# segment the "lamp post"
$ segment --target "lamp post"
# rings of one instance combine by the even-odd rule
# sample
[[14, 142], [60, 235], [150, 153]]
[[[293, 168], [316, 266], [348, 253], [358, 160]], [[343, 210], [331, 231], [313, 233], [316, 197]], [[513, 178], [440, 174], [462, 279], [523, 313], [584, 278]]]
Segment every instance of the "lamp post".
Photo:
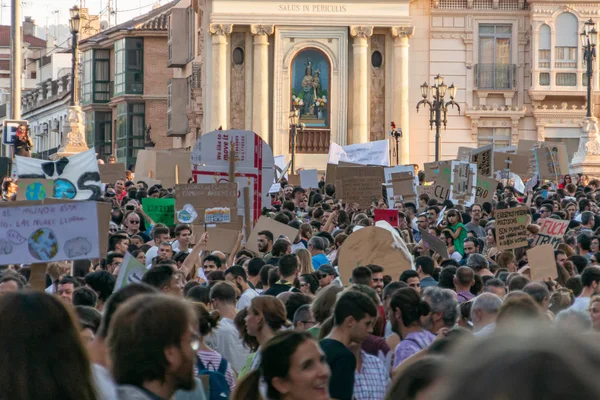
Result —
[[[456, 95], [457, 87], [452, 84], [448, 87], [444, 82], [444, 78], [439, 74], [434, 77], [435, 84], [431, 87], [425, 82], [420, 86], [423, 99], [417, 104], [417, 113], [421, 105], [428, 105], [430, 110], [430, 128], [433, 129], [434, 124], [436, 129], [435, 144], [435, 161], [439, 161], [441, 149], [440, 131], [443, 123], [444, 131], [447, 126], [447, 116], [448, 106], [457, 107], [460, 114], [460, 106], [454, 100]], [[450, 101], [443, 100], [447, 92], [449, 93]], [[428, 100], [430, 90], [434, 101]]]
[[591, 19], [584, 24], [584, 30], [580, 33], [580, 37], [584, 53], [584, 57], [587, 67], [587, 111], [586, 118], [592, 118], [592, 86], [593, 66], [593, 62], [596, 56], [595, 48], [598, 34], [595, 28], [595, 24], [592, 19]]
[[289, 118], [291, 129], [291, 174], [295, 174], [295, 158], [296, 136], [297, 130], [299, 127], [302, 132], [304, 129], [304, 124], [299, 123], [300, 119], [300, 115], [299, 111], [295, 105], [293, 105], [291, 110], [289, 114]]
[[70, 105], [73, 106], [77, 105], [78, 101], [77, 90], [78, 92], [77, 56], [78, 46], [78, 34], [80, 27], [80, 23], [81, 21], [79, 13], [79, 6], [75, 6], [70, 9], [70, 29], [72, 36], [72, 83], [71, 92]]
[[395, 139], [396, 149], [396, 164], [399, 165], [399, 139], [403, 137], [403, 133], [401, 128], [396, 128], [395, 121], [394, 123], [392, 120], [390, 128], [391, 130], [389, 135]]

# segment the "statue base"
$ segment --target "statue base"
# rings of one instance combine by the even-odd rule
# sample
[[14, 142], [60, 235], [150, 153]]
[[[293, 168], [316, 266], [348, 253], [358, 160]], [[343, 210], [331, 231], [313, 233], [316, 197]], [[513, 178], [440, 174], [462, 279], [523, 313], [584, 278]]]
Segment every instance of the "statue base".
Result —
[[89, 150], [85, 137], [85, 127], [83, 121], [83, 113], [80, 106], [70, 106], [68, 109], [68, 113], [67, 122], [65, 128], [65, 133], [61, 145], [56, 153], [50, 156], [50, 160], [57, 160], [61, 158], [70, 156]]
[[570, 174], [581, 173], [596, 177], [600, 177], [600, 139], [599, 135], [600, 131], [597, 118], [595, 117], [586, 117], [583, 122], [582, 133], [579, 144], [578, 150], [574, 155], [573, 159], [570, 166]]

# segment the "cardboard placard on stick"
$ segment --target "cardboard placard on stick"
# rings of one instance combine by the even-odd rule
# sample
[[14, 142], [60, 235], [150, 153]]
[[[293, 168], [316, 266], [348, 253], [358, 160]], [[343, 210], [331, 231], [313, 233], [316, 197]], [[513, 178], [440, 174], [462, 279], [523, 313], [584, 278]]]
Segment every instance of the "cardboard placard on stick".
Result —
[[387, 221], [390, 225], [394, 227], [398, 227], [398, 209], [374, 209], [374, 222], [381, 221]]
[[290, 173], [288, 176], [287, 180], [289, 185], [296, 187], [299, 187], [301, 182], [300, 177], [301, 176]]
[[273, 235], [274, 241], [281, 236], [286, 236], [292, 243], [295, 239], [299, 230], [278, 222], [266, 216], [261, 216], [252, 230], [246, 244], [246, 248], [258, 254], [262, 254], [258, 249], [257, 238], [258, 240], [258, 233], [262, 231], [270, 231]]
[[496, 209], [495, 215], [496, 221], [495, 225], [496, 231], [496, 241], [497, 247], [501, 250], [507, 250], [527, 246], [527, 226], [529, 214], [529, 208], [526, 206], [521, 206], [519, 207], [497, 210]]
[[174, 217], [175, 211], [175, 199], [171, 198], [155, 198], [147, 197], [142, 199], [142, 205], [145, 212], [155, 223], [161, 223], [170, 227], [175, 225], [175, 221]]
[[220, 251], [226, 254], [230, 254], [237, 242], [240, 230], [226, 229], [222, 227], [226, 225], [211, 226], [199, 225], [194, 225], [193, 228], [194, 242], [197, 242], [205, 231], [208, 231], [208, 239], [206, 249], [208, 251]]
[[172, 188], [178, 183], [187, 183], [192, 176], [190, 157], [191, 152], [183, 150], [160, 150], [156, 151], [150, 150], [139, 150], [137, 156], [135, 171], [136, 171], [136, 181], [148, 178], [160, 181], [165, 188]]
[[503, 173], [502, 177], [508, 179], [509, 177], [509, 173], [513, 173], [518, 175], [522, 177], [527, 177], [529, 172], [529, 163], [530, 163], [528, 155], [506, 153], [498, 152], [494, 152], [494, 164], [493, 164], [495, 171], [502, 171]]
[[458, 148], [457, 159], [457, 160], [466, 162], [470, 162], [471, 161], [472, 151], [475, 149], [467, 147], [462, 147], [462, 146]]
[[477, 172], [478, 176], [486, 177], [490, 178], [493, 176], [494, 168], [493, 148], [493, 144], [491, 144], [472, 150], [471, 157], [471, 162], [477, 164]]
[[30, 273], [29, 284], [32, 290], [42, 292], [44, 292], [46, 288], [46, 275], [47, 263], [33, 263], [30, 267]]
[[251, 233], [252, 228], [252, 220], [250, 210], [251, 206], [250, 201], [250, 189], [247, 187], [243, 187], [244, 208], [245, 212], [244, 213], [244, 234], [247, 241]]
[[404, 201], [402, 202], [410, 201], [416, 203], [416, 199], [417, 195], [416, 190], [414, 183], [414, 172], [404, 172], [392, 173], [392, 190], [393, 194], [392, 199], [388, 199], [389, 202], [391, 200], [396, 201]]
[[571, 221], [560, 220], [549, 218], [541, 218], [536, 222], [540, 226], [540, 230], [534, 239], [532, 246], [538, 246], [546, 244], [550, 244], [554, 249], [558, 249], [559, 244], [562, 243], [562, 239]]
[[565, 144], [561, 143], [551, 143], [545, 142], [540, 144], [540, 148], [534, 149], [540, 179], [551, 180], [558, 183], [559, 176], [569, 174], [569, 169], [567, 152]]
[[175, 206], [176, 212], [175, 219], [181, 223], [228, 223], [233, 222], [237, 219], [238, 183], [216, 183], [214, 184], [184, 184], [175, 186]]
[[115, 163], [113, 164], [99, 164], [98, 166], [100, 174], [101, 182], [104, 183], [109, 183], [113, 184], [119, 179], [126, 179], [126, 168], [125, 163]]
[[426, 182], [432, 182], [437, 181], [440, 177], [448, 181], [448, 186], [450, 183], [450, 161], [440, 161], [438, 162], [432, 162], [424, 164], [424, 168], [425, 178]]
[[449, 198], [453, 203], [468, 206], [474, 204], [476, 197], [476, 191], [477, 165], [473, 163], [457, 161], [452, 161], [451, 168], [451, 189]]
[[338, 167], [336, 170], [336, 190], [337, 198], [342, 200], [347, 204], [357, 203], [361, 209], [369, 208], [373, 202], [377, 203], [382, 196], [383, 191], [382, 186], [384, 182], [384, 168], [375, 166], [361, 166], [360, 168], [352, 167]]
[[432, 250], [438, 254], [444, 259], [449, 259], [449, 256], [446, 244], [436, 236], [432, 235], [427, 231], [419, 227], [419, 232], [421, 233], [421, 237], [424, 243], [427, 244], [428, 248]]
[[54, 181], [49, 179], [19, 179], [17, 182], [18, 187], [17, 192], [17, 201], [38, 201], [53, 197], [53, 191]]
[[550, 244], [545, 244], [533, 247], [527, 251], [527, 257], [530, 269], [531, 277], [532, 281], [544, 281], [550, 278], [555, 279], [558, 275], [554, 253], [554, 247]]
[[480, 204], [493, 201], [493, 196], [498, 186], [499, 182], [494, 179], [480, 176], [477, 176], [476, 197], [475, 203]]
[[300, 170], [299, 172], [300, 180], [300, 184], [302, 188], [318, 188], [319, 183], [318, 178], [318, 172], [315, 168], [310, 170]]

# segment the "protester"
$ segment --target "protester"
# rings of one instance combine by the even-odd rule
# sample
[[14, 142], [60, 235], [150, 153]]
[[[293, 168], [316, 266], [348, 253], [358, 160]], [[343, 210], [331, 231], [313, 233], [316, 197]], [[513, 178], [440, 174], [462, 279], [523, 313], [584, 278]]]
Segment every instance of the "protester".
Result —
[[496, 317], [502, 305], [502, 298], [492, 293], [483, 293], [474, 299], [471, 309], [471, 319], [473, 323], [473, 330], [475, 335], [481, 337], [489, 335], [494, 331]]
[[236, 285], [239, 290], [241, 294], [238, 301], [237, 300], [236, 308], [238, 311], [249, 306], [253, 298], [259, 295], [255, 290], [249, 287], [245, 270], [239, 266], [235, 266], [228, 268], [225, 272], [225, 278], [229, 281]]
[[282, 257], [279, 262], [279, 272], [280, 278], [277, 282], [264, 292], [265, 295], [276, 296], [283, 292], [292, 291], [298, 292], [299, 290], [294, 288], [293, 284], [298, 274], [298, 259], [293, 253]]

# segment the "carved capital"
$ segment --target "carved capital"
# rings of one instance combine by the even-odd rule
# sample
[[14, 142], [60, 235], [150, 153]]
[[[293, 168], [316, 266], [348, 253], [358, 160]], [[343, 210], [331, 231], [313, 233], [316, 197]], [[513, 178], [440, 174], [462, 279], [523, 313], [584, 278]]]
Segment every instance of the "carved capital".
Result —
[[233, 26], [232, 24], [210, 24], [209, 30], [211, 35], [227, 35], [231, 34]]
[[350, 33], [352, 37], [362, 38], [366, 38], [372, 36], [373, 32], [373, 26], [350, 26]]
[[274, 32], [274, 25], [268, 25], [252, 24], [254, 25], [250, 25], [250, 30], [253, 36], [254, 35], [272, 35]]
[[392, 27], [391, 29], [391, 33], [393, 37], [397, 37], [401, 38], [405, 37], [410, 38], [414, 33], [415, 28], [413, 27], [400, 26], [396, 27]]

